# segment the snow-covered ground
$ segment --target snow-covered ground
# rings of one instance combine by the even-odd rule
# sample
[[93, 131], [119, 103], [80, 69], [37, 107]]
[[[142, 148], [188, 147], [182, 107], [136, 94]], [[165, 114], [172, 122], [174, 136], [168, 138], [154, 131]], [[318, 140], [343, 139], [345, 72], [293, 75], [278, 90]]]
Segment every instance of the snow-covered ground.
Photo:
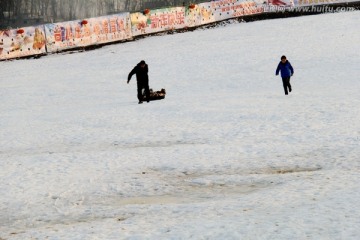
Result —
[[[155, 36], [127, 43], [107, 46], [97, 50], [71, 54], [55, 54], [36, 60], [19, 60], [0, 63], [0, 182], [0, 239], [274, 239], [360, 239], [360, 84], [359, 80], [360, 42], [360, 12], [342, 13], [234, 24], [217, 28], [164, 36]], [[137, 105], [135, 76], [127, 86], [127, 73], [143, 58], [149, 65], [150, 86], [155, 90], [166, 89], [166, 99]], [[283, 92], [281, 78], [275, 75], [275, 68], [284, 53], [296, 69], [292, 80], [293, 92], [286, 97]]]

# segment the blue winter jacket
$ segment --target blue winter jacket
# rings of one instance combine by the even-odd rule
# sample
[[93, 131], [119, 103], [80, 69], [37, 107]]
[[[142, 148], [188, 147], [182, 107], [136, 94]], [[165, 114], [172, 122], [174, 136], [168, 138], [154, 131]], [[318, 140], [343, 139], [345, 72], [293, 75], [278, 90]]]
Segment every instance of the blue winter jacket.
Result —
[[280, 61], [276, 70], [276, 75], [280, 74], [279, 73], [280, 70], [281, 72], [281, 76], [282, 78], [286, 78], [292, 76], [294, 74], [294, 70], [292, 66], [288, 60], [284, 63], [283, 63]]

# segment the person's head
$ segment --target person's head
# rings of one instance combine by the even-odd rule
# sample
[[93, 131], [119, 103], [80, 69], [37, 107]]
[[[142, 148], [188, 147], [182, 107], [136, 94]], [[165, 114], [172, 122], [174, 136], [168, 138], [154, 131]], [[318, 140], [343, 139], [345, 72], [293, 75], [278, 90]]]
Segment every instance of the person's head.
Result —
[[286, 56], [283, 55], [281, 58], [281, 62], [285, 63], [287, 59], [286, 60]]
[[144, 60], [141, 60], [140, 63], [140, 67], [145, 67], [146, 64]]

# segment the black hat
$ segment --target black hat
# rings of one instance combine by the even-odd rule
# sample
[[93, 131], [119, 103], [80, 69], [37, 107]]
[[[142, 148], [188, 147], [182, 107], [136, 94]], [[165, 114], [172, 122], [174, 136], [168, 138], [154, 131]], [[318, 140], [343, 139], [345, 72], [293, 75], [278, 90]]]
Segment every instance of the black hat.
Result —
[[141, 60], [140, 63], [140, 65], [146, 64], [144, 60]]
[[286, 59], [286, 56], [284, 55], [280, 58], [282, 59]]

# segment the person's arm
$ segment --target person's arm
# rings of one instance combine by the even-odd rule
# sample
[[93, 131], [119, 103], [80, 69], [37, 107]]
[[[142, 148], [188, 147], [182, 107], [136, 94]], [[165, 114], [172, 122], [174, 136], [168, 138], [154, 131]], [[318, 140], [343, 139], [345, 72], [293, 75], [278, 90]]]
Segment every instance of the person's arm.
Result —
[[149, 80], [148, 73], [148, 65], [146, 64], [145, 68], [146, 72], [146, 76], [147, 80]]
[[136, 67], [134, 67], [132, 71], [129, 73], [127, 83], [129, 83], [131, 78], [136, 72]]
[[276, 75], [278, 75], [280, 70], [280, 63], [279, 63], [277, 68], [276, 71]]
[[289, 66], [291, 73], [291, 77], [294, 73], [294, 70], [291, 64], [290, 63], [289, 61]]

